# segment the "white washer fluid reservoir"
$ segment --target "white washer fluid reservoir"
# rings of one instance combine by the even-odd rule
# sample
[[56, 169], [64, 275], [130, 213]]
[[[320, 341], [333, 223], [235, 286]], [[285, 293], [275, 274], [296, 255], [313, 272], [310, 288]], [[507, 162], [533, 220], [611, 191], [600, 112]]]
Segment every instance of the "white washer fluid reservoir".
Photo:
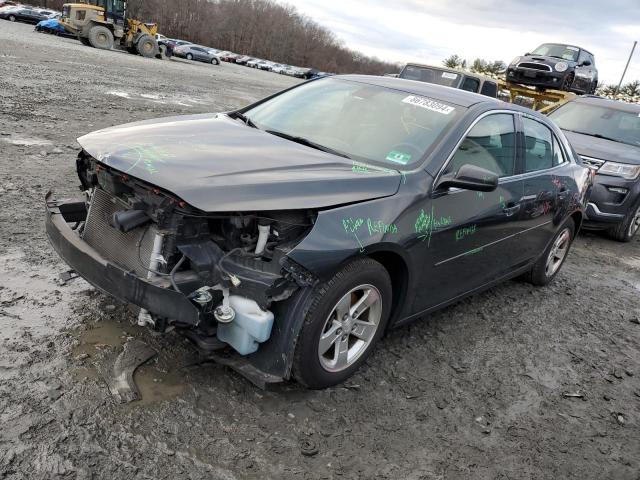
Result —
[[235, 318], [229, 323], [219, 323], [217, 329], [217, 335], [218, 339], [227, 343], [233, 347], [236, 351], [242, 355], [247, 355], [254, 352], [258, 349], [259, 344], [269, 339], [274, 320], [274, 316], [272, 312], [262, 310], [255, 301], [238, 295], [231, 295], [229, 298], [230, 307], [234, 309], [235, 313]]

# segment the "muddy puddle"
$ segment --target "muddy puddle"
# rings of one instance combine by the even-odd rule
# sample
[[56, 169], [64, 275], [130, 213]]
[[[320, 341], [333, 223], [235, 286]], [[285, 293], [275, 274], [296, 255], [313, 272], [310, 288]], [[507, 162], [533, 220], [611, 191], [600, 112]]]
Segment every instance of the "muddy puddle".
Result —
[[[130, 406], [153, 404], [179, 396], [187, 385], [184, 374], [178, 367], [169, 364], [154, 334], [147, 329], [133, 324], [136, 316], [126, 308], [119, 308], [113, 314], [89, 325], [83, 325], [72, 332], [75, 345], [72, 350], [72, 357], [81, 365], [70, 372], [76, 381], [93, 380], [105, 384], [105, 380], [100, 372], [112, 367], [114, 356], [121, 352], [126, 343], [137, 338], [153, 347], [158, 353], [155, 357], [139, 366], [134, 374], [134, 381], [142, 398], [131, 403]], [[114, 307], [110, 304], [106, 307]]]

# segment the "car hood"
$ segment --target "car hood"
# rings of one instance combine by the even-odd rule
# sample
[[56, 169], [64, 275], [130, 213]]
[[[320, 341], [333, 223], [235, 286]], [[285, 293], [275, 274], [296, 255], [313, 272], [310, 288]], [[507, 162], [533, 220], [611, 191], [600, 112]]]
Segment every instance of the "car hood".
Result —
[[401, 178], [399, 171], [361, 164], [290, 141], [250, 127], [223, 114], [205, 114], [167, 118], [127, 124], [94, 132], [77, 139], [84, 151], [102, 163], [172, 193], [196, 208], [206, 211], [270, 210], [320, 208], [390, 196], [397, 192]]
[[540, 55], [528, 55], [522, 57], [519, 63], [524, 62], [543, 63], [552, 66], [556, 66], [554, 65], [561, 62], [565, 63], [571, 67], [576, 65], [578, 63], [571, 60], [561, 59], [556, 57], [552, 57]]
[[598, 159], [629, 164], [640, 164], [640, 146], [635, 146], [568, 131], [564, 131], [567, 138], [578, 154]]

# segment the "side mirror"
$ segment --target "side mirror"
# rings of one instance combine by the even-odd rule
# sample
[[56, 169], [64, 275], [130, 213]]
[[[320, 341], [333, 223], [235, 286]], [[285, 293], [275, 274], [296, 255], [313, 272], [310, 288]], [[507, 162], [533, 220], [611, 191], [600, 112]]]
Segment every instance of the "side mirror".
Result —
[[530, 56], [531, 54], [532, 53], [529, 52], [525, 53], [525, 56]]
[[498, 175], [490, 171], [480, 167], [468, 164], [459, 167], [458, 172], [445, 175], [441, 177], [436, 187], [438, 189], [458, 188], [475, 191], [488, 192], [496, 190], [498, 183]]
[[591, 66], [591, 61], [589, 60], [584, 60], [581, 65], [582, 66]]

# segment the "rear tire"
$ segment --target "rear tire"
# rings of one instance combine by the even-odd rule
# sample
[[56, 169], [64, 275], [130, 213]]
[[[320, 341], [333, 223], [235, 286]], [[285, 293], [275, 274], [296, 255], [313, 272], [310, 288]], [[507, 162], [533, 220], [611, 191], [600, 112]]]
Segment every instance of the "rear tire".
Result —
[[213, 65], [219, 65], [219, 61], [215, 58], [213, 58], [210, 63]]
[[302, 385], [314, 389], [325, 388], [342, 382], [351, 376], [365, 361], [384, 332], [390, 315], [392, 296], [392, 286], [388, 271], [379, 263], [367, 257], [356, 260], [348, 264], [328, 281], [316, 286], [307, 303], [304, 323], [297, 339], [293, 364], [293, 376]]
[[101, 26], [97, 25], [92, 27], [89, 31], [88, 39], [91, 45], [95, 48], [101, 49], [108, 50], [112, 49], [114, 42], [114, 38], [112, 32], [108, 28]]
[[640, 199], [630, 210], [624, 218], [623, 221], [608, 230], [608, 233], [611, 238], [620, 242], [626, 243], [631, 241], [640, 229]]
[[136, 42], [136, 49], [138, 53], [142, 56], [146, 58], [151, 58], [155, 57], [158, 51], [158, 47], [157, 43], [154, 38], [149, 35], [143, 34]]
[[568, 255], [575, 236], [575, 224], [572, 218], [569, 218], [558, 231], [543, 254], [534, 265], [531, 270], [525, 277], [526, 280], [536, 286], [543, 286], [550, 283], [560, 271]]
[[9, 21], [14, 22], [16, 22], [16, 17], [12, 15], [9, 16]]

